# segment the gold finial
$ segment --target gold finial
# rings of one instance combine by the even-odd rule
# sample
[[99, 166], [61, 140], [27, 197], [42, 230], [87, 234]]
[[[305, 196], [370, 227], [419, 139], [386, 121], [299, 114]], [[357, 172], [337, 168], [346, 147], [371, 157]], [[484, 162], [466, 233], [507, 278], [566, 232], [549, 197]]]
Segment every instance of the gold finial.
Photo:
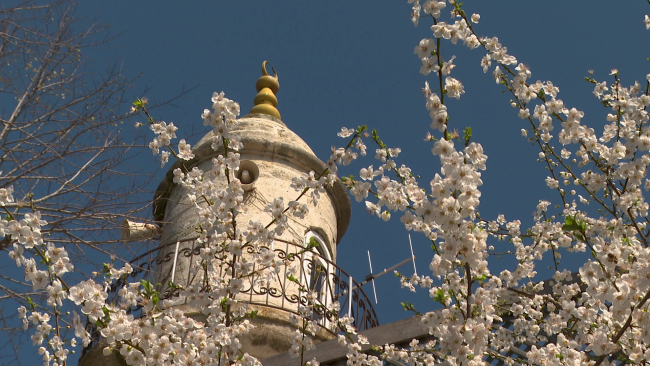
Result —
[[280, 112], [276, 109], [278, 102], [275, 95], [279, 89], [279, 85], [277, 73], [273, 67], [272, 68], [274, 75], [273, 77], [268, 74], [266, 67], [267, 61], [263, 61], [262, 66], [262, 74], [264, 75], [259, 78], [256, 84], [256, 89], [258, 93], [254, 100], [254, 106], [249, 113], [254, 114], [264, 114], [273, 116], [281, 120]]

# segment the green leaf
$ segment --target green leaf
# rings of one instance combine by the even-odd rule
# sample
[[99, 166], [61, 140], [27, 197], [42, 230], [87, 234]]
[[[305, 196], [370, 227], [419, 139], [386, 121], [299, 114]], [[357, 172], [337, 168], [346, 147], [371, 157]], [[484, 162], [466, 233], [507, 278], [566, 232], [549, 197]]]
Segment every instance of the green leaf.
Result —
[[315, 248], [320, 246], [320, 244], [312, 237], [311, 237], [308, 244], [308, 248]]
[[145, 291], [145, 294], [149, 295], [154, 291], [153, 287], [150, 282], [151, 281], [145, 280], [141, 280], [141, 284], [143, 287]]
[[564, 230], [569, 231], [578, 229], [578, 227], [575, 221], [575, 218], [570, 216], [566, 216], [564, 222], [565, 220], [565, 223], [562, 228]]
[[464, 131], [463, 129], [464, 136], [463, 137], [466, 146], [468, 145], [470, 140], [472, 136], [472, 131], [471, 127], [466, 127]]
[[435, 301], [440, 303], [444, 305], [445, 301], [445, 293], [443, 289], [439, 288], [436, 293], [436, 296], [432, 299]]
[[299, 285], [301, 285], [300, 281], [295, 277], [293, 275], [289, 275], [288, 277], [287, 275], [287, 279]]
[[403, 308], [404, 311], [411, 311], [415, 312], [416, 311], [413, 305], [409, 302], [403, 303], [405, 302], [401, 302], [401, 304]]
[[565, 223], [562, 228], [565, 231], [573, 232], [572, 233], [577, 239], [584, 242], [586, 241], [582, 233], [586, 231], [587, 226], [585, 221], [581, 219], [577, 220], [572, 216], [566, 216], [565, 219]]
[[31, 298], [32, 297], [26, 296], [26, 301], [27, 299], [28, 304], [30, 307], [31, 311], [34, 311], [36, 309], [36, 305]]
[[379, 139], [378, 134], [376, 130], [377, 129], [373, 129], [371, 132], [371, 136], [373, 140], [373, 141], [377, 141]]
[[105, 317], [106, 318], [110, 319], [110, 311], [105, 305], [102, 309], [103, 312]]

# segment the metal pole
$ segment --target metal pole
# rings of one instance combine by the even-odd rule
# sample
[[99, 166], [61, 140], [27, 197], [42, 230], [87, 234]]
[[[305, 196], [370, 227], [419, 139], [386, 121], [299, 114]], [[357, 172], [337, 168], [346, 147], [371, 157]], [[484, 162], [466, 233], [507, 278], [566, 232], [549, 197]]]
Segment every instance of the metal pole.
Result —
[[414, 258], [415, 258], [413, 250], [411, 238], [410, 233], [409, 236], [409, 240], [410, 248], [413, 260], [414, 272], [415, 275], [417, 275], [417, 270]]
[[349, 278], [349, 286], [350, 290], [348, 296], [348, 317], [351, 317], [352, 297], [352, 293], [353, 287], [352, 289], [353, 279], [351, 275]]
[[[388, 269], [386, 269], [380, 273], [376, 275], [371, 274], [367, 276], [363, 282], [359, 284], [359, 288], [360, 287], [372, 280], [381, 276], [409, 262], [410, 261], [415, 259], [415, 257], [411, 257], [403, 261]], [[358, 287], [354, 287], [350, 289], [353, 290], [357, 288]]]
[[180, 243], [181, 242], [177, 241], [175, 249], [174, 259], [172, 271], [171, 280], [172, 284], [174, 281], [175, 275], [177, 262], [177, 258], [179, 249], [179, 245]]
[[[374, 279], [372, 279], [373, 291], [374, 293], [375, 303], [378, 304], [377, 298], [376, 289], [374, 281]], [[368, 254], [369, 261], [370, 273], [372, 274], [373, 271], [372, 266], [370, 255], [369, 251], [367, 252]]]

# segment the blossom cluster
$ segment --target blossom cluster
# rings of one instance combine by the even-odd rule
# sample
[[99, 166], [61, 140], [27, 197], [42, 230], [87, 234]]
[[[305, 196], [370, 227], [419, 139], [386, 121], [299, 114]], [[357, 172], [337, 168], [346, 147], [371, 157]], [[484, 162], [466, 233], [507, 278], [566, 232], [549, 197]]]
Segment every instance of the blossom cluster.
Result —
[[[24, 268], [25, 280], [32, 285], [32, 290], [37, 293], [42, 292], [45, 296], [47, 305], [55, 310], [52, 314], [46, 311], [37, 311], [35, 304], [31, 301], [28, 308], [22, 305], [18, 309], [18, 314], [25, 330], [31, 325], [35, 328], [31, 338], [34, 345], [39, 347], [39, 353], [43, 358], [45, 365], [64, 365], [69, 355], [69, 347], [76, 346], [76, 339], [67, 340], [63, 338], [58, 325], [60, 318], [60, 310], [68, 296], [68, 289], [62, 279], [65, 274], [74, 270], [66, 250], [50, 242], [44, 241], [41, 232], [43, 226], [47, 225], [46, 221], [42, 219], [39, 210], [24, 214], [21, 220], [10, 214], [7, 219], [0, 221], [0, 231], [3, 236], [11, 238], [13, 249], [9, 251], [9, 255], [15, 262], [18, 267]], [[13, 186], [1, 189], [0, 194], [3, 198], [1, 206], [13, 203]]]
[[240, 112], [239, 104], [225, 97], [223, 92], [218, 93], [214, 91], [212, 98], [213, 106], [213, 110], [205, 109], [201, 117], [205, 126], [209, 126], [213, 128], [213, 136], [212, 147], [216, 152], [226, 139], [229, 141], [229, 148], [236, 151], [240, 149], [242, 145], [238, 135], [230, 132], [230, 130], [236, 121], [236, 119]]
[[[430, 266], [435, 280], [425, 276], [400, 277], [402, 286], [415, 291], [417, 285], [428, 290], [431, 298], [442, 306], [442, 310], [423, 314], [422, 320], [437, 341], [425, 350], [416, 343], [409, 345], [408, 351], [400, 351], [389, 345], [383, 348], [383, 357], [406, 363], [480, 365], [488, 359], [546, 365], [609, 364], [617, 359], [632, 363], [650, 362], [644, 330], [650, 295], [647, 270], [647, 203], [642, 192], [650, 187], [646, 174], [650, 158], [648, 151], [648, 88], [637, 82], [628, 87], [622, 86], [618, 70], [612, 70], [612, 83], [586, 78], [594, 84], [594, 95], [609, 111], [602, 134], [582, 124], [584, 112], [567, 106], [558, 98], [559, 88], [549, 81], [531, 81], [532, 71], [512, 56], [496, 37], [479, 37], [474, 28], [481, 18], [477, 13], [468, 18], [459, 2], [410, 0], [413, 5], [412, 20], [417, 25], [423, 12], [435, 20], [431, 28], [433, 38], [424, 38], [414, 49], [421, 61], [421, 74], [435, 74], [443, 90], [432, 92], [427, 82], [423, 91], [432, 122], [430, 127], [444, 134], [438, 141], [430, 132], [425, 140], [434, 141], [432, 152], [440, 161], [442, 174], [435, 174], [427, 190], [420, 188], [409, 168], [387, 160], [377, 169], [371, 166], [359, 171], [359, 181], [348, 180], [348, 186], [358, 200], [368, 197], [356, 193], [368, 189], [377, 199], [366, 203], [369, 211], [387, 220], [398, 211], [406, 229], [423, 232], [431, 241], [436, 252]], [[546, 180], [548, 187], [556, 191], [562, 204], [553, 212], [550, 202], [541, 200], [534, 215], [534, 225], [525, 231], [520, 220], [507, 221], [502, 215], [490, 222], [476, 215], [480, 196], [480, 170], [485, 169], [486, 158], [480, 145], [470, 141], [471, 131], [461, 138], [449, 129], [450, 118], [444, 97], [458, 98], [464, 89], [458, 80], [449, 77], [454, 56], [445, 61], [441, 52], [441, 39], [486, 51], [479, 65], [485, 73], [492, 67], [494, 80], [505, 87], [512, 97], [510, 104], [529, 127], [521, 131], [540, 147], [539, 160], [545, 163], [550, 173]], [[493, 274], [486, 263], [495, 250], [489, 238], [509, 241], [513, 249], [505, 251], [518, 259], [516, 268]], [[560, 265], [563, 254], [590, 250], [592, 257], [579, 269], [579, 277]], [[545, 282], [536, 278], [536, 267], [541, 260], [552, 261], [557, 272], [551, 281]], [[516, 360], [505, 354], [522, 343], [532, 345], [524, 357]], [[453, 6], [451, 22], [441, 21], [441, 12], [448, 4]], [[389, 154], [382, 141], [374, 137], [385, 158]], [[367, 363], [351, 355], [348, 363], [358, 365]], [[462, 142], [465, 149], [456, 151], [454, 138]], [[596, 216], [588, 205], [597, 204], [601, 210]], [[501, 327], [506, 315], [510, 326]]]

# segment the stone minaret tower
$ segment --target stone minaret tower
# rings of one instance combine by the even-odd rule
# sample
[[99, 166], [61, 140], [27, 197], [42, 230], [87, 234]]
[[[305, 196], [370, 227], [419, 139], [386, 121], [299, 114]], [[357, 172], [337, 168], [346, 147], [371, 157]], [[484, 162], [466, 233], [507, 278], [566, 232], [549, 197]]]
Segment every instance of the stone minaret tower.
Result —
[[[282, 197], [285, 203], [296, 199], [299, 193], [290, 187], [293, 178], [312, 171], [319, 174], [325, 170], [325, 164], [317, 158], [308, 145], [282, 122], [277, 106], [276, 94], [279, 88], [277, 74], [268, 75], [265, 61], [262, 66], [262, 75], [256, 85], [257, 95], [250, 113], [237, 121], [233, 131], [241, 137], [243, 147], [240, 151], [241, 167], [235, 174], [244, 184], [244, 199], [249, 209], [244, 219], [270, 223], [271, 215], [263, 211], [264, 206], [278, 197]], [[327, 304], [327, 287], [332, 287], [331, 264], [336, 262], [336, 246], [345, 232], [350, 220], [350, 201], [345, 188], [338, 184], [328, 188], [315, 205], [304, 197], [301, 202], [308, 203], [309, 212], [303, 219], [291, 218], [289, 229], [274, 242], [274, 250], [278, 256], [288, 256], [292, 265], [299, 267], [295, 276], [307, 286], [315, 286], [322, 290], [323, 302]], [[192, 239], [196, 238], [197, 211], [189, 201], [186, 189], [173, 183], [173, 170], [178, 166], [172, 166], [158, 188], [155, 196], [154, 217], [162, 226], [159, 257], [168, 259], [160, 264], [160, 283], [168, 282], [172, 273], [176, 282], [183, 286], [192, 282], [192, 256], [197, 256]], [[300, 303], [304, 303], [304, 293], [300, 293], [297, 285], [285, 280], [288, 274], [284, 269], [276, 282], [269, 284], [267, 288], [259, 288], [250, 283], [245, 283], [239, 299], [250, 303], [250, 307], [259, 312], [254, 322], [255, 330], [242, 340], [244, 351], [261, 358], [288, 351], [295, 329], [289, 321], [290, 312], [296, 312]], [[189, 170], [195, 165], [204, 171], [209, 170], [216, 153], [211, 147], [213, 132], [209, 132], [194, 148], [195, 159], [185, 165]], [[305, 245], [313, 237], [319, 244], [318, 250], [321, 261], [315, 260], [314, 254], [304, 252]], [[317, 338], [326, 339], [333, 335], [323, 331]], [[178, 298], [178, 306], [185, 306], [183, 298]], [[196, 311], [188, 308], [186, 312]]]
[[[234, 173], [244, 184], [244, 199], [249, 209], [244, 219], [270, 223], [270, 214], [264, 211], [264, 206], [275, 198], [282, 197], [285, 203], [296, 199], [299, 193], [290, 187], [293, 178], [312, 171], [319, 174], [325, 170], [325, 164], [317, 158], [308, 145], [282, 122], [277, 106], [276, 94], [279, 88], [277, 74], [268, 75], [265, 61], [262, 65], [262, 75], [256, 85], [257, 95], [250, 113], [237, 121], [233, 131], [239, 135], [243, 144], [240, 154], [241, 168]], [[308, 203], [309, 213], [302, 219], [291, 217], [288, 230], [275, 240], [272, 248], [282, 266], [287, 264], [293, 267], [292, 275], [307, 287], [316, 289], [321, 303], [327, 305], [343, 299], [341, 293], [360, 302], [359, 290], [348, 290], [355, 285], [347, 282], [335, 267], [336, 247], [346, 230], [350, 220], [351, 208], [346, 189], [342, 184], [336, 184], [325, 191], [316, 204], [304, 197], [299, 202]], [[151, 225], [141, 225], [134, 231], [147, 232], [160, 232], [160, 247], [133, 260], [134, 267], [143, 269], [138, 276], [150, 279], [153, 284], [165, 284], [171, 281], [181, 286], [187, 286], [200, 280], [195, 271], [198, 262], [199, 248], [194, 239], [198, 236], [196, 229], [198, 221], [196, 209], [189, 199], [185, 188], [173, 182], [173, 170], [181, 165], [177, 162], [171, 167], [155, 193], [154, 202], [154, 219], [161, 225], [161, 230], [152, 230]], [[253, 322], [256, 329], [240, 340], [244, 351], [260, 359], [288, 351], [296, 328], [290, 323], [290, 313], [296, 313], [300, 304], [306, 304], [305, 294], [295, 282], [286, 280], [289, 274], [283, 267], [277, 281], [262, 286], [246, 283], [237, 299], [247, 302], [252, 310], [259, 311]], [[213, 132], [209, 132], [193, 149], [194, 159], [183, 164], [190, 170], [195, 166], [205, 171], [211, 170], [212, 158], [219, 154], [211, 148]], [[80, 360], [79, 365], [121, 365], [117, 351], [108, 357], [102, 356], [102, 341], [85, 350]], [[178, 292], [163, 287], [159, 289], [163, 298], [172, 299], [175, 306], [197, 319], [204, 316], [196, 309], [192, 309]], [[322, 329], [313, 340], [318, 341], [334, 338], [333, 334]], [[318, 242], [318, 254], [304, 249], [311, 238]], [[326, 329], [330, 324], [328, 319], [320, 314], [314, 314], [314, 319]], [[360, 317], [376, 319], [365, 315], [369, 309], [363, 305], [357, 310], [364, 313]], [[123, 233], [127, 238], [135, 232], [127, 227]]]

